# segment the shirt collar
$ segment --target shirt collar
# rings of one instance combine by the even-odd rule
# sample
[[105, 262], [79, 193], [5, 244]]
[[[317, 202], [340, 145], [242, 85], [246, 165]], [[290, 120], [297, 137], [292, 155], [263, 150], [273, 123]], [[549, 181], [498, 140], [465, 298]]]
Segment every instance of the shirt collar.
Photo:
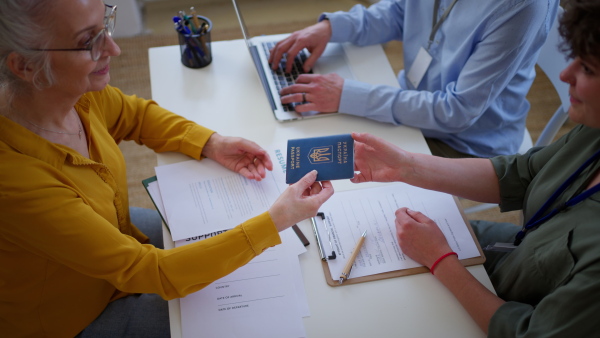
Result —
[[[43, 161], [59, 169], [67, 160], [73, 163], [84, 162], [76, 152], [72, 151], [65, 147], [50, 142], [10, 119], [0, 115], [0, 142], [3, 142], [10, 147], [23, 154]], [[77, 111], [88, 115], [89, 111], [90, 103], [89, 99], [84, 94], [76, 104], [75, 107]]]

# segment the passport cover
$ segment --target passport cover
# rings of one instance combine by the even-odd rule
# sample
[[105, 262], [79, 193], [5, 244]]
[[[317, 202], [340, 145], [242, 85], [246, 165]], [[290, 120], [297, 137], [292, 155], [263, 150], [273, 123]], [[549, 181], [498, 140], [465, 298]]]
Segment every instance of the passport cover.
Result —
[[287, 151], [286, 176], [286, 184], [292, 184], [296, 182], [309, 172], [313, 170], [317, 170], [317, 181], [344, 179], [348, 179], [354, 177], [354, 141], [350, 134], [337, 135], [288, 140]]

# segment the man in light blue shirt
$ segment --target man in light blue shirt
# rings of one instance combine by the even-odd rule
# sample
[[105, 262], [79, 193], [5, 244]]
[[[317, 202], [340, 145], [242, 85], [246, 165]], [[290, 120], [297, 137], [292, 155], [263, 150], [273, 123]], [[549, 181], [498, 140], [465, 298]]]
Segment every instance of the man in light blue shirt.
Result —
[[525, 97], [535, 77], [535, 62], [557, 12], [558, 0], [405, 0], [389, 1], [385, 0], [366, 8], [361, 5], [354, 6], [349, 12], [324, 13], [317, 24], [296, 32], [276, 45], [271, 54], [271, 62], [274, 66], [285, 52], [292, 58], [304, 47], [312, 53], [305, 67], [308, 71], [322, 52], [327, 42], [351, 42], [358, 45], [366, 45], [398, 40], [403, 41], [404, 69], [397, 75], [401, 89], [380, 85], [372, 85], [352, 80], [345, 80], [335, 74], [320, 75], [306, 74], [298, 79], [300, 83], [281, 90], [283, 103], [305, 102], [295, 107], [298, 112], [314, 110], [324, 112], [337, 112], [365, 117], [387, 123], [408, 125], [422, 130], [434, 154], [451, 157], [487, 157], [517, 153], [523, 140], [526, 116], [530, 106]]

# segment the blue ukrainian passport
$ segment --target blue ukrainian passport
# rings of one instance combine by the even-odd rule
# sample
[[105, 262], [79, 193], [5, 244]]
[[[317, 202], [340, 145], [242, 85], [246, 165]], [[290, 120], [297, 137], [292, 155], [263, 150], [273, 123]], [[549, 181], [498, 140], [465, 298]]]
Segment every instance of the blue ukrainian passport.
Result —
[[317, 170], [317, 181], [344, 179], [348, 179], [354, 177], [354, 141], [349, 133], [348, 134], [337, 135], [288, 140], [287, 153], [286, 184], [292, 184], [298, 181], [309, 172], [313, 170]]

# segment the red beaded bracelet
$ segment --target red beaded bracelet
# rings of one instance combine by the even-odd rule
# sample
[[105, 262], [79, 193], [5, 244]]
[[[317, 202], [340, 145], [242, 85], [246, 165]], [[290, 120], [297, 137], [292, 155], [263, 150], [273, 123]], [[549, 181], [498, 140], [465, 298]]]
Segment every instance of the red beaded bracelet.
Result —
[[431, 267], [430, 270], [431, 273], [434, 274], [434, 269], [437, 265], [439, 263], [445, 258], [451, 255], [456, 255], [458, 258], [458, 254], [455, 252], [450, 252], [443, 255], [434, 262]]

